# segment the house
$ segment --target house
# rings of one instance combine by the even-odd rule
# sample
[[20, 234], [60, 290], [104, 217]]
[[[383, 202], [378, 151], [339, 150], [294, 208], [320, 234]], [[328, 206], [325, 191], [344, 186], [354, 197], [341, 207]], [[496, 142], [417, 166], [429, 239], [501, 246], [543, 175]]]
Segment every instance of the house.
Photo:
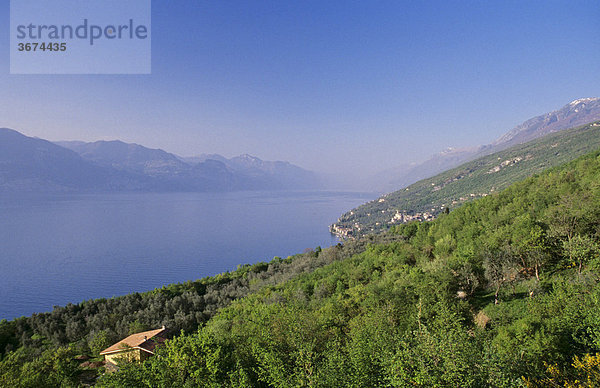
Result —
[[105, 349], [99, 353], [104, 356], [106, 363], [116, 365], [123, 360], [128, 361], [143, 361], [154, 354], [155, 349], [163, 344], [165, 340], [166, 330], [164, 326], [162, 328], [133, 334]]

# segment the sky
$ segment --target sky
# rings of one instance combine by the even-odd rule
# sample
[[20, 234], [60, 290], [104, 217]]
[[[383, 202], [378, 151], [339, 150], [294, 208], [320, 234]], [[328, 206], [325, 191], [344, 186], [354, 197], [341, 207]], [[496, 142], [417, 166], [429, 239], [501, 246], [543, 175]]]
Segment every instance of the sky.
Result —
[[240, 1], [152, 0], [152, 74], [135, 75], [9, 75], [9, 1], [2, 2], [0, 13], [4, 27], [0, 29], [0, 86], [0, 127], [10, 127], [27, 135], [53, 140], [124, 140], [190, 157], [203, 153], [218, 153], [228, 157], [248, 153], [266, 160], [286, 160], [311, 170], [330, 173], [366, 175], [410, 162], [421, 161], [445, 148], [486, 144], [531, 117], [559, 108], [576, 98], [600, 96], [600, 2], [595, 1], [401, 1]]

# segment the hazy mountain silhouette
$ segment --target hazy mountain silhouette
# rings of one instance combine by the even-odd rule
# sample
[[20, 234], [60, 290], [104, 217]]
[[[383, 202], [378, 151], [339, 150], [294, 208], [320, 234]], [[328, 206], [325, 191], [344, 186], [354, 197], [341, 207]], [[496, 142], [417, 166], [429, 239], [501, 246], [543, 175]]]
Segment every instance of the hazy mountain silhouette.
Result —
[[30, 191], [48, 190], [57, 191], [88, 190], [137, 190], [143, 187], [150, 187], [151, 183], [145, 177], [118, 171], [113, 169], [100, 166], [85, 160], [76, 153], [72, 151], [42, 139], [28, 137], [14, 130], [4, 128], [0, 130], [0, 190], [7, 191], [23, 190]]
[[41, 139], [29, 137], [10, 129], [0, 129], [0, 190], [5, 191], [223, 191], [246, 190], [313, 189], [318, 185], [315, 174], [286, 162], [270, 162], [248, 155], [227, 159], [219, 155], [186, 159], [159, 149], [152, 149], [136, 144], [128, 144], [117, 140], [88, 143], [77, 141], [58, 142], [54, 143]]

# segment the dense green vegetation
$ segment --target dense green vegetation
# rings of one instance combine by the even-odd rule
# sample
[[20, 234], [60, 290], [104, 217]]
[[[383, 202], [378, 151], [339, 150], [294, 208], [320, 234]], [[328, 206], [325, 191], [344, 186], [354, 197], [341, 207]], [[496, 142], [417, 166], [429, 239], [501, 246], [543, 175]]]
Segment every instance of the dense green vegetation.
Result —
[[[318, 247], [313, 251], [282, 259], [277, 257], [268, 263], [261, 262], [253, 265], [240, 265], [237, 270], [191, 282], [170, 285], [145, 293], [136, 293], [115, 298], [91, 300], [56, 308], [51, 312], [38, 314], [9, 321], [0, 320], [0, 386], [31, 386], [54, 386], [64, 379], [78, 384], [83, 371], [84, 378], [95, 377], [97, 370], [82, 370], [72, 357], [84, 355], [96, 357], [101, 350], [132, 333], [155, 328], [165, 325], [173, 334], [182, 331], [192, 332], [209, 319], [221, 308], [227, 306], [234, 300], [267, 286], [284, 282], [299, 274], [312, 271], [316, 268], [350, 257], [365, 250], [368, 243], [392, 241], [401, 237], [381, 235], [322, 250]], [[62, 366], [55, 370], [56, 361], [70, 367], [67, 372], [63, 371]]]
[[326, 387], [425, 386], [546, 386], [590, 379], [592, 385], [599, 384], [596, 352], [600, 352], [600, 234], [600, 151], [569, 164], [514, 185], [500, 193], [467, 204], [432, 222], [401, 225], [390, 232], [404, 237], [402, 241], [371, 245], [365, 252], [296, 277], [287, 282], [265, 288], [229, 305], [194, 333], [178, 336], [158, 356], [143, 364], [135, 364], [100, 379], [101, 386], [247, 386], [282, 387], [321, 386]]
[[411, 215], [427, 212], [434, 216], [442, 212], [447, 208], [452, 209], [466, 202], [501, 190], [518, 181], [549, 168], [563, 164], [600, 147], [600, 123], [597, 122], [568, 130], [558, 132], [475, 160], [427, 179], [422, 180], [404, 189], [385, 195], [378, 199], [367, 203], [342, 215], [335, 225], [344, 228], [350, 228], [353, 235], [362, 235], [383, 230], [403, 221], [392, 219], [396, 213]]
[[[230, 282], [243, 281], [247, 290], [229, 299], [218, 312], [208, 314], [167, 343], [157, 356], [145, 362], [123, 365], [119, 372], [102, 375], [96, 385], [107, 387], [211, 386], [218, 387], [392, 387], [415, 386], [427, 387], [600, 386], [600, 150], [571, 162], [515, 184], [503, 191], [466, 204], [430, 222], [401, 224], [383, 234], [286, 259], [241, 268], [234, 272], [199, 282], [216, 286], [212, 290], [226, 296]], [[0, 324], [0, 339], [17, 350], [6, 350], [0, 363], [0, 386], [67, 386], [80, 384], [82, 371], [73, 357], [82, 352], [97, 349], [96, 336], [78, 342], [51, 336], [55, 329], [44, 332], [33, 324], [35, 317]], [[167, 287], [138, 297], [142, 299], [164, 294], [166, 300], [157, 302], [157, 309], [186, 292], [207, 295], [201, 287], [191, 292], [192, 284]], [[151, 324], [176, 324], [177, 312]], [[104, 318], [106, 323], [122, 318], [119, 312]], [[143, 323], [131, 312], [128, 325]], [[185, 311], [193, 315], [197, 308], [191, 303]], [[83, 322], [94, 320], [82, 315]]]

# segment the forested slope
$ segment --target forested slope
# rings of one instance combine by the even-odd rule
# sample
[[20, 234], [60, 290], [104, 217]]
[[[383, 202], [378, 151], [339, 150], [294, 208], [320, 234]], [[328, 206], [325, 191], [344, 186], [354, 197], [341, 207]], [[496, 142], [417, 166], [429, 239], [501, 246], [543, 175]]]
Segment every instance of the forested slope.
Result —
[[[381, 235], [289, 258], [242, 268], [232, 273], [186, 285], [172, 286], [146, 294], [118, 299], [165, 297], [143, 311], [163, 310], [164, 321], [148, 319], [147, 323], [155, 326], [166, 320], [177, 327], [177, 316], [193, 316], [207, 310], [190, 303], [180, 313], [164, 309], [185, 293], [209, 295], [202, 285], [228, 299], [188, 327], [200, 326], [176, 336], [150, 360], [121, 366], [120, 372], [102, 375], [96, 382], [98, 386], [117, 387], [203, 386], [226, 387], [349, 387], [458, 386], [462, 387], [563, 386], [594, 386], [600, 384], [600, 150], [571, 162], [510, 186], [505, 191], [468, 203], [430, 222], [402, 224]], [[33, 317], [0, 324], [4, 344], [9, 344], [0, 363], [0, 386], [77, 386], [86, 372], [73, 356], [96, 351], [103, 336], [91, 336], [91, 326], [79, 340], [53, 338], [52, 333], [80, 322], [99, 320], [110, 329], [110, 322], [123, 318], [119, 309], [111, 315], [78, 316], [70, 312], [86, 308], [84, 304], [45, 315], [46, 325], [55, 325], [45, 333]], [[134, 309], [128, 312], [129, 328], [135, 328], [141, 322]], [[230, 294], [237, 281], [248, 290]], [[109, 301], [95, 301], [101, 306]]]
[[365, 252], [296, 277], [233, 302], [198, 331], [175, 338], [158, 356], [143, 364], [133, 364], [99, 380], [102, 386], [198, 386], [321, 387], [460, 386], [535, 386], [600, 384], [600, 260], [599, 256], [600, 194], [600, 152], [595, 152], [566, 165], [513, 185], [506, 190], [467, 204], [432, 222], [401, 225], [389, 232], [403, 237], [403, 241], [371, 245]]
[[513, 183], [555, 166], [561, 165], [600, 147], [600, 121], [583, 126], [551, 134], [477, 159], [427, 179], [422, 180], [403, 189], [390, 193], [343, 214], [332, 227], [332, 231], [339, 235], [357, 236], [381, 231], [398, 224], [404, 223], [414, 218], [420, 220], [434, 218], [446, 208], [452, 209], [474, 199], [482, 197], [501, 190]]
[[98, 299], [56, 308], [52, 311], [19, 318], [11, 321], [0, 320], [0, 387], [9, 386], [51, 387], [65, 383], [76, 385], [83, 381], [93, 381], [98, 371], [96, 368], [83, 368], [74, 360], [74, 356], [97, 358], [99, 351], [132, 333], [159, 327], [165, 325], [173, 335], [183, 330], [193, 332], [217, 312], [219, 308], [227, 306], [234, 300], [267, 286], [282, 283], [296, 276], [364, 251], [368, 243], [399, 240], [400, 236], [389, 235], [373, 237], [322, 250], [319, 246], [313, 251], [299, 254], [283, 259], [277, 257], [268, 263], [262, 262], [252, 265], [240, 265], [237, 270], [181, 284], [173, 284], [145, 293], [136, 293], [108, 299]]

